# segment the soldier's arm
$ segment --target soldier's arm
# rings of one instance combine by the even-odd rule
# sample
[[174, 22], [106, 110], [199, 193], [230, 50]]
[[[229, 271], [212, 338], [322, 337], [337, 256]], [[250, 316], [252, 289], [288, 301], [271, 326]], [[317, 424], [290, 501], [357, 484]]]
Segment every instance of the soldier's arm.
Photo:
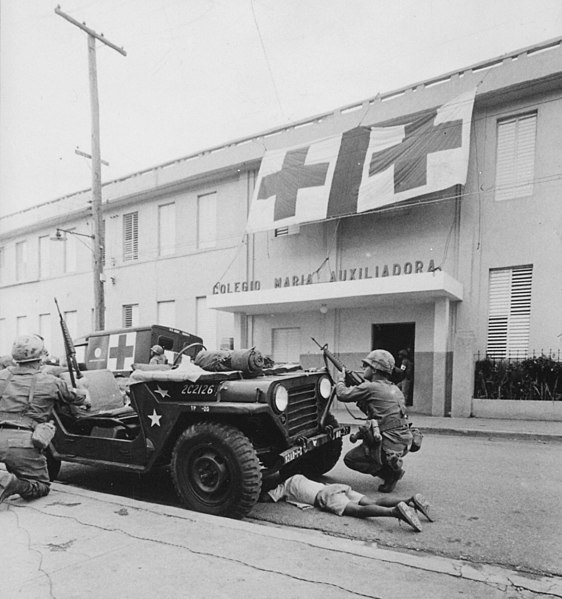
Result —
[[370, 392], [366, 383], [361, 383], [360, 385], [348, 387], [345, 384], [344, 376], [342, 375], [336, 384], [336, 393], [338, 400], [339, 400], [345, 403], [350, 402], [361, 402], [366, 400], [370, 397]]
[[74, 389], [68, 386], [64, 380], [56, 376], [55, 382], [57, 389], [58, 397], [59, 401], [65, 404], [77, 406], [83, 406], [88, 407], [89, 403], [89, 399], [87, 397], [87, 391], [84, 389]]

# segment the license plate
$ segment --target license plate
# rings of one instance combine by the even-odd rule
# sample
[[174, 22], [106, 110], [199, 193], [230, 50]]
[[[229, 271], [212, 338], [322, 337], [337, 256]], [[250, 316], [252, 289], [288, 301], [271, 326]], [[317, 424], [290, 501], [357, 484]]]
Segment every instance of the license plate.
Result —
[[342, 437], [350, 432], [350, 427], [346, 426], [342, 426], [329, 434], [325, 433], [312, 437], [308, 439], [306, 445], [292, 447], [280, 454], [284, 464], [286, 464], [310, 452], [335, 439]]

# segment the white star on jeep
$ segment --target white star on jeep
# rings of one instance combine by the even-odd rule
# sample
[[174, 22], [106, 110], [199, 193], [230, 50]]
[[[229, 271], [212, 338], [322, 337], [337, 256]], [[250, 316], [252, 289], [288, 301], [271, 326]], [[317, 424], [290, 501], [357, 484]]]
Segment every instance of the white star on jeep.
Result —
[[170, 397], [168, 391], [169, 390], [162, 389], [158, 384], [156, 391], [155, 389], [155, 393], [159, 394], [162, 397], [160, 398]]
[[161, 426], [160, 424], [160, 420], [162, 417], [162, 415], [157, 414], [155, 409], [153, 409], [153, 413], [150, 415], [148, 415], [148, 417], [151, 421], [151, 427], [156, 426]]

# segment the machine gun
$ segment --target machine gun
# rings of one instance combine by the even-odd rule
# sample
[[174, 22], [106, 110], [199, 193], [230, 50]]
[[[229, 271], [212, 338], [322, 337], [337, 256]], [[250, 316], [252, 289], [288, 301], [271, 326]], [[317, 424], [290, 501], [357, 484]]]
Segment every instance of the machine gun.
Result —
[[76, 358], [76, 353], [75, 348], [65, 321], [60, 310], [57, 299], [55, 297], [54, 299], [59, 316], [64, 341], [65, 351], [69, 374], [70, 380], [73, 388], [76, 388], [76, 378], [82, 378], [82, 373], [80, 372]]

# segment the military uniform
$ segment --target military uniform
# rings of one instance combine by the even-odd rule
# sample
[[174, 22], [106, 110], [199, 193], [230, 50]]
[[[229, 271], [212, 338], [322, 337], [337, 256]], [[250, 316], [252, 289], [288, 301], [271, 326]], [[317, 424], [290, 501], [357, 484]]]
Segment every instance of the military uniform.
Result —
[[32, 441], [32, 434], [38, 424], [46, 422], [50, 419], [55, 402], [77, 405], [84, 403], [84, 397], [69, 388], [64, 380], [40, 370], [40, 361], [20, 364], [0, 371], [0, 461], [6, 465], [7, 470], [17, 478], [17, 483], [11, 476], [9, 493], [3, 493], [0, 501], [10, 494], [18, 493], [27, 500], [48, 494], [50, 487], [46, 458], [42, 451], [36, 448]]
[[[404, 396], [398, 387], [386, 378], [378, 378], [374, 380], [367, 380], [356, 386], [347, 387], [344, 380], [339, 380], [336, 385], [336, 395], [341, 402], [355, 402], [374, 424], [374, 433], [370, 426], [360, 428], [359, 437], [363, 439], [362, 443], [348, 452], [344, 457], [345, 464], [351, 469], [382, 478], [385, 482], [378, 490], [385, 492], [391, 491], [404, 473], [402, 469], [403, 457], [407, 454], [412, 443], [412, 436], [406, 414]], [[381, 350], [374, 350], [364, 361], [365, 365], [389, 374], [394, 370], [394, 361], [391, 355]], [[373, 353], [375, 360], [369, 358]]]

